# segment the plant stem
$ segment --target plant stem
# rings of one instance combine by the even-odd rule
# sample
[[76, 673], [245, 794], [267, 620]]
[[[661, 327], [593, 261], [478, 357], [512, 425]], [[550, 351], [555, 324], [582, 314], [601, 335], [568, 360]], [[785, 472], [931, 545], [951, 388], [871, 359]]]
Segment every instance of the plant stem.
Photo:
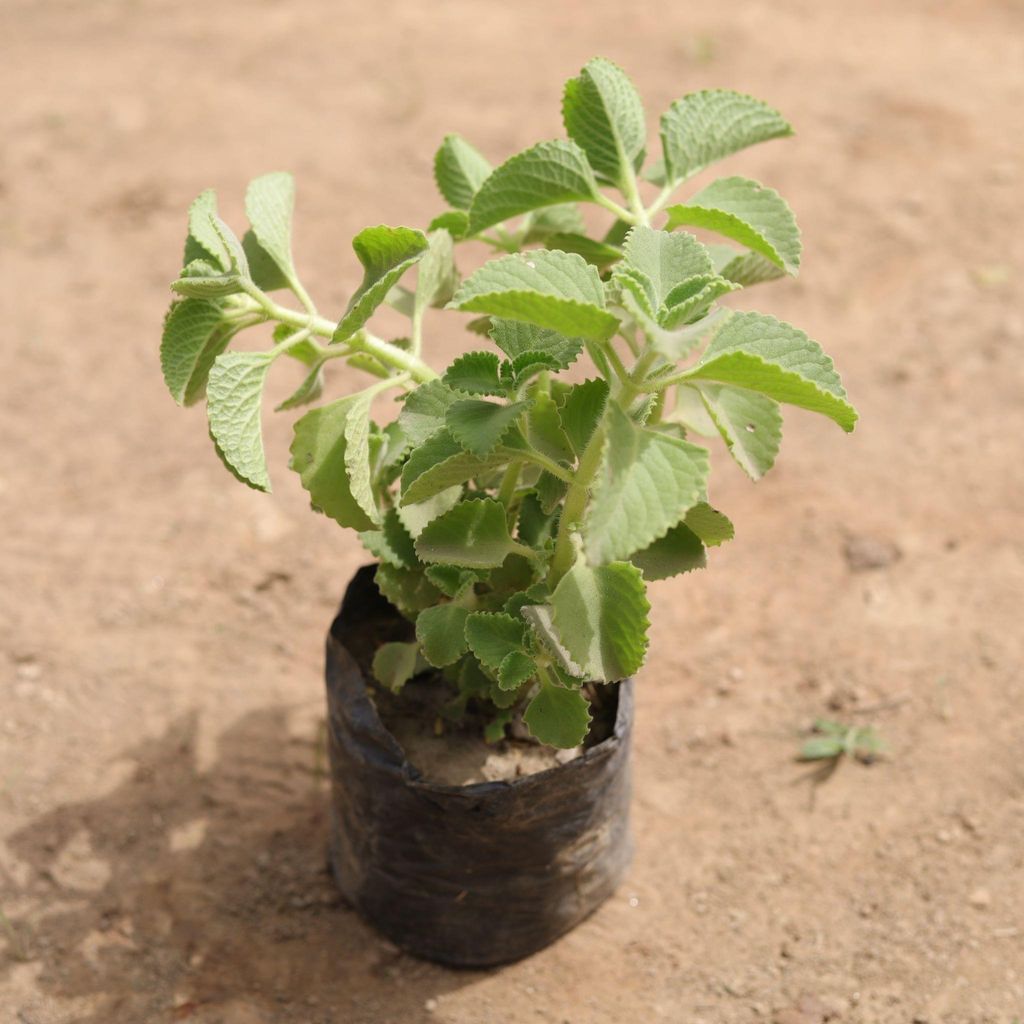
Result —
[[581, 457], [578, 469], [566, 495], [560, 519], [555, 548], [547, 577], [549, 586], [553, 589], [572, 565], [574, 556], [572, 534], [579, 526], [586, 508], [590, 487], [601, 465], [605, 436], [603, 426], [599, 426], [595, 431]]
[[622, 206], [603, 194], [598, 192], [594, 201], [599, 205], [604, 207], [613, 213], [621, 220], [629, 224], [634, 225], [640, 222], [638, 215]]
[[649, 227], [649, 217], [648, 212], [645, 208], [639, 193], [636, 174], [632, 167], [622, 154], [622, 164], [627, 170], [626, 178], [623, 184], [623, 192], [635, 219], [634, 223]]

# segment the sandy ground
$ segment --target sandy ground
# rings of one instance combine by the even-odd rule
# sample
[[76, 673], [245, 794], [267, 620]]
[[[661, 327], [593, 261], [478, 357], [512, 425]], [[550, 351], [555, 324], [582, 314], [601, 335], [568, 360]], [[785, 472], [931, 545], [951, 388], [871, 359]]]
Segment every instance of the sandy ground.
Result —
[[[1024, 7], [1019, 0], [787, 0], [726, 3], [396, 3], [1, 0], [0, 283], [3, 315], [0, 402], [0, 1020], [5, 1024], [290, 1024], [747, 1022], [1000, 1022], [1024, 1018], [1024, 780], [1022, 386]], [[714, 500], [736, 520], [738, 537], [703, 575], [660, 585], [650, 660], [639, 685], [635, 812], [638, 855], [627, 884], [595, 917], [540, 956], [496, 972], [456, 973], [400, 956], [339, 903], [324, 869], [325, 797], [317, 749], [322, 637], [347, 576], [364, 559], [355, 539], [312, 515], [285, 464], [290, 420], [267, 423], [275, 496], [250, 494], [227, 477], [210, 450], [202, 417], [175, 409], [158, 375], [157, 337], [192, 195], [213, 184], [236, 223], [247, 178], [283, 166], [299, 175], [298, 259], [324, 311], [339, 310], [359, 276], [347, 240], [367, 223], [422, 223], [439, 210], [428, 163], [445, 131], [462, 131], [495, 160], [559, 130], [560, 84], [595, 52], [620, 60], [636, 77], [652, 117], [678, 94], [712, 84], [748, 90], [779, 105], [800, 134], [737, 157], [727, 168], [766, 180], [792, 199], [804, 230], [807, 269], [799, 281], [751, 294], [752, 305], [801, 324], [835, 354], [864, 419], [851, 439], [826, 422], [792, 413], [781, 465], [755, 489], [719, 454]], [[878, 726], [889, 757], [871, 768], [849, 763], [816, 787], [793, 761], [801, 729], [821, 713]], [[466, 343], [455, 335], [437, 343], [438, 364]], [[864, 568], [864, 544], [883, 555]]]

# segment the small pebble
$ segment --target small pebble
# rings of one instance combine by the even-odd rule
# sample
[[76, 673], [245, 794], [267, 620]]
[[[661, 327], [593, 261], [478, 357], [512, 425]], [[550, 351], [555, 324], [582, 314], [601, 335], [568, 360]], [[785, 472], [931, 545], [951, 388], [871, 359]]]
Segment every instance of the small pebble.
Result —
[[991, 896], [988, 890], [984, 888], [978, 888], [970, 894], [969, 899], [970, 905], [978, 909], [987, 909], [991, 904]]
[[845, 542], [843, 548], [844, 557], [850, 570], [854, 572], [861, 572], [884, 568], [898, 561], [902, 556], [902, 552], [894, 542], [865, 536], [850, 536]]
[[434, 998], [430, 998], [425, 1001], [424, 1008], [426, 1012], [433, 1013], [438, 1009], [438, 1001]]

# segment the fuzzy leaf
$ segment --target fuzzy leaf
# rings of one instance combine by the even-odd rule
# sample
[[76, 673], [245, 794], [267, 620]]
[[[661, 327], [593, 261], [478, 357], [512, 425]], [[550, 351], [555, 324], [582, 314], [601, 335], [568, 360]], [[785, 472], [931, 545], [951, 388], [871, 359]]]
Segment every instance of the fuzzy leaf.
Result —
[[416, 635], [426, 660], [432, 665], [440, 668], [454, 663], [467, 651], [468, 647], [465, 637], [465, 622], [469, 613], [466, 608], [450, 603], [446, 603], [423, 609], [416, 618]]
[[647, 292], [651, 313], [656, 312], [665, 302], [671, 291], [681, 283], [695, 276], [712, 273], [712, 261], [706, 247], [692, 235], [684, 232], [674, 234], [638, 225], [631, 229], [623, 247], [623, 256], [625, 264], [642, 274], [642, 278], [634, 276], [635, 280], [642, 281]]
[[582, 147], [592, 168], [603, 179], [625, 190], [643, 161], [646, 145], [646, 124], [641, 100], [631, 81], [619, 67], [604, 58], [595, 58], [587, 63], [577, 78], [571, 79], [565, 84], [562, 111], [567, 134]]
[[388, 642], [378, 648], [374, 656], [372, 666], [373, 675], [381, 684], [394, 693], [398, 693], [407, 681], [429, 668], [429, 663], [424, 659], [417, 642]]
[[440, 193], [449, 204], [457, 210], [469, 210], [475, 195], [492, 171], [491, 165], [478, 150], [457, 134], [448, 134], [434, 156], [434, 170], [435, 180]]
[[441, 593], [426, 577], [422, 569], [411, 570], [380, 563], [375, 574], [375, 583], [380, 593], [406, 617], [412, 619], [425, 609], [435, 606], [442, 597]]
[[403, 526], [412, 538], [416, 539], [428, 524], [455, 506], [462, 498], [463, 489], [461, 485], [455, 485], [442, 490], [419, 502], [397, 507], [396, 513]]
[[294, 275], [292, 252], [292, 221], [295, 197], [295, 187], [292, 175], [284, 172], [277, 172], [264, 175], [251, 181], [247, 189], [245, 200], [246, 213], [260, 249], [267, 254], [284, 277], [289, 281]]
[[364, 531], [359, 534], [361, 541], [369, 552], [375, 556], [378, 560], [400, 568], [416, 568], [419, 564], [415, 551], [412, 537], [399, 519], [396, 510], [390, 509], [383, 518], [380, 528], [376, 530]]
[[[363, 494], [362, 501], [354, 492], [349, 466], [356, 464], [357, 454], [348, 452], [352, 430], [349, 426], [349, 419], [366, 418], [366, 407], [358, 395], [344, 398], [312, 410], [296, 422], [291, 450], [291, 465], [300, 475], [302, 486], [309, 493], [313, 507], [337, 521], [340, 525], [363, 531], [374, 529], [376, 515], [371, 516], [364, 504], [376, 511]], [[357, 476], [364, 481], [369, 478], [369, 452], [365, 449], [366, 461], [366, 476], [357, 471]]]
[[509, 653], [525, 651], [527, 630], [524, 622], [504, 613], [473, 612], [466, 621], [466, 637], [470, 648], [481, 663], [497, 671]]
[[596, 482], [584, 523], [584, 536], [588, 558], [596, 565], [627, 558], [632, 552], [642, 549], [667, 532], [705, 493], [708, 468], [708, 454], [705, 449], [665, 433], [640, 427], [613, 402], [606, 417], [607, 437], [604, 464]]
[[426, 236], [420, 231], [404, 227], [393, 228], [382, 225], [365, 229], [355, 236], [352, 245], [365, 271], [362, 283], [352, 297], [345, 313], [332, 337], [332, 343], [344, 342], [362, 328], [376, 309], [384, 300], [390, 290], [407, 270], [420, 259], [429, 246]]
[[641, 667], [646, 653], [649, 604], [646, 597], [644, 582], [639, 569], [625, 561], [590, 567], [580, 558], [557, 585], [551, 599], [554, 626], [561, 641], [589, 680], [610, 682], [622, 679], [634, 673]]
[[829, 358], [813, 340], [793, 326], [763, 314], [745, 312], [731, 314], [716, 331], [702, 358], [685, 376], [692, 381], [708, 380], [757, 391], [775, 400], [818, 412], [831, 418], [847, 432], [852, 431], [857, 419], [857, 413], [846, 399], [846, 394]]
[[773, 466], [781, 442], [782, 417], [776, 400], [755, 392], [723, 385], [706, 383], [695, 386], [708, 412], [736, 462], [752, 480], [758, 480]]
[[272, 360], [268, 353], [228, 352], [218, 356], [210, 372], [207, 391], [209, 427], [223, 458], [241, 480], [256, 489], [269, 492], [271, 488], [264, 453], [261, 429], [261, 408], [263, 388]]
[[794, 276], [799, 268], [801, 253], [800, 233], [791, 209], [778, 193], [747, 178], [731, 177], [718, 179], [689, 199], [687, 203], [669, 207], [666, 212], [669, 218], [666, 227], [670, 231], [681, 224], [707, 229], [738, 242], [763, 256]]
[[777, 111], [753, 97], [727, 90], [706, 90], [689, 94], [673, 103], [661, 119], [661, 135], [667, 180], [676, 183], [685, 180], [716, 161], [757, 143], [793, 134], [792, 128]]
[[[179, 404], [185, 403], [187, 394], [212, 342], [216, 345], [217, 337], [225, 333], [222, 326], [223, 309], [215, 303], [198, 299], [186, 299], [172, 305], [165, 320], [160, 350], [161, 365], [165, 382], [174, 400]], [[206, 373], [212, 363], [211, 358], [206, 367]]]
[[480, 457], [488, 456], [498, 445], [520, 416], [529, 407], [529, 403], [521, 402], [504, 405], [480, 399], [464, 399], [451, 404], [446, 415], [446, 423], [448, 430], [464, 449]]
[[588, 701], [578, 689], [567, 689], [544, 682], [525, 710], [523, 720], [534, 737], [542, 743], [562, 749], [571, 749], [581, 744], [588, 731], [591, 719]]
[[308, 373], [299, 386], [292, 394], [275, 407], [275, 411], [283, 411], [301, 406], [317, 400], [321, 397], [323, 391], [324, 377], [321, 363], [317, 363]]
[[446, 409], [461, 396], [441, 380], [433, 380], [420, 385], [406, 396], [398, 421], [403, 432], [413, 447], [419, 446], [444, 426]]
[[490, 261], [462, 282], [448, 308], [479, 312], [551, 328], [564, 334], [602, 341], [612, 336], [618, 328], [618, 320], [604, 309], [604, 289], [597, 270], [578, 255], [546, 250], [537, 250], [522, 254], [514, 254]]
[[526, 654], [516, 651], [512, 651], [504, 658], [498, 669], [498, 687], [504, 691], [516, 691], [528, 680], [536, 674], [537, 666], [533, 659]]
[[623, 257], [620, 249], [602, 242], [591, 239], [585, 235], [574, 233], [552, 233], [545, 238], [545, 246], [550, 249], [579, 254], [589, 263], [602, 270], [618, 262]]
[[455, 359], [444, 374], [444, 384], [453, 389], [470, 394], [499, 395], [504, 394], [505, 388], [499, 379], [499, 357], [493, 352], [478, 351], [463, 354]]
[[472, 585], [487, 574], [472, 570], [468, 570], [453, 566], [443, 565], [431, 565], [426, 567], [425, 572], [426, 577], [446, 596], [452, 599], [459, 597]]
[[428, 248], [419, 263], [416, 289], [413, 303], [412, 316], [418, 319], [429, 306], [444, 305], [451, 297], [458, 282], [458, 275], [454, 260], [454, 247], [451, 233], [445, 230], [432, 230], [428, 236]]
[[659, 326], [668, 331], [673, 331], [705, 316], [714, 302], [724, 295], [735, 290], [740, 286], [725, 278], [711, 273], [693, 277], [673, 288], [666, 298], [658, 317]]
[[560, 419], [566, 435], [577, 456], [581, 456], [592, 436], [603, 414], [608, 399], [609, 389], [608, 384], [600, 377], [571, 386], [560, 405]]
[[645, 549], [631, 554], [630, 561], [641, 570], [647, 582], [662, 580], [706, 566], [706, 550], [699, 537], [683, 523], [679, 523]]
[[592, 170], [583, 151], [575, 142], [556, 140], [538, 144], [511, 158], [492, 172], [479, 188], [470, 207], [470, 233], [475, 234], [519, 214], [547, 206], [578, 200], [593, 200], [597, 193], [597, 187]]
[[585, 234], [587, 230], [586, 225], [577, 203], [573, 202], [550, 206], [531, 212], [524, 217], [520, 231], [522, 238], [521, 245], [527, 245], [542, 241], [548, 249], [559, 247], [547, 245], [547, 240], [554, 235], [562, 233], [577, 234]]
[[729, 280], [743, 287], [774, 280], [786, 276], [786, 271], [757, 252], [739, 250], [732, 246], [721, 244], [711, 244], [708, 248], [713, 260], [716, 273]]
[[571, 444], [562, 427], [557, 405], [550, 395], [539, 390], [535, 395], [527, 416], [527, 438], [531, 446], [544, 455], [559, 463], [571, 463], [574, 459], [574, 452]]
[[683, 521], [687, 527], [695, 533], [706, 546], [711, 547], [717, 546], [726, 541], [731, 540], [734, 536], [734, 527], [730, 520], [722, 513], [705, 502], [699, 502], [688, 511]]
[[468, 213], [462, 210], [449, 210], [435, 217], [428, 225], [428, 233], [441, 229], [447, 230], [454, 240], [460, 240], [464, 238], [468, 231], [469, 220]]
[[509, 554], [516, 552], [526, 555], [533, 553], [511, 539], [508, 529], [504, 505], [492, 499], [466, 499], [429, 524], [416, 540], [416, 550], [421, 561], [461, 566], [471, 568], [495, 568], [501, 565]]
[[585, 677], [585, 670], [574, 661], [555, 628], [553, 620], [553, 607], [549, 604], [530, 604], [522, 607], [520, 613], [530, 626], [533, 633], [544, 649], [555, 658], [559, 666], [572, 677], [581, 678]]
[[509, 319], [494, 319], [491, 324], [489, 335], [494, 342], [512, 361], [517, 373], [523, 368], [515, 362], [527, 356], [539, 354], [552, 361], [551, 366], [556, 369], [565, 369], [572, 365], [581, 353], [584, 343], [582, 338], [567, 336], [555, 330]]
[[188, 235], [186, 240], [183, 266], [197, 260], [207, 261], [219, 271], [225, 271], [231, 266], [223, 243], [211, 223], [211, 215], [216, 214], [217, 209], [216, 192], [212, 189], [206, 189], [190, 205], [188, 215]]
[[402, 469], [401, 484], [402, 493], [401, 504], [405, 506], [421, 502], [453, 486], [464, 482], [504, 463], [508, 460], [499, 456], [481, 458], [465, 451], [447, 430], [442, 430], [414, 449]]

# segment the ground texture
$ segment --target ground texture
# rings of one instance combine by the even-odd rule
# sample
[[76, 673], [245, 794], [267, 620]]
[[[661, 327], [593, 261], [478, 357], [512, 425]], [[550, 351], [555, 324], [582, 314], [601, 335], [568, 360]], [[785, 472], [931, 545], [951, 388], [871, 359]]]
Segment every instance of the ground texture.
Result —
[[[1024, 826], [1022, 372], [1024, 9], [1018, 0], [679, 3], [249, 2], [2, 0], [0, 247], [4, 369], [0, 383], [0, 1016], [4, 1024], [292, 1024], [746, 1022], [1006, 1022], [1024, 1016]], [[747, 90], [781, 107], [800, 134], [737, 157], [728, 169], [763, 179], [793, 199], [805, 234], [806, 269], [800, 280], [750, 295], [756, 307], [799, 323], [835, 354], [864, 420], [852, 438], [811, 416], [790, 415], [782, 463], [755, 489], [719, 453], [714, 500], [736, 520], [738, 539], [715, 555], [712, 571], [662, 585], [656, 594], [652, 655], [640, 681], [636, 747], [636, 862], [624, 888], [592, 919], [540, 956], [495, 972], [455, 973], [402, 956], [340, 905], [324, 868], [325, 794], [318, 753], [322, 637], [347, 577], [364, 558], [354, 538], [311, 514], [285, 463], [290, 424], [282, 417], [266, 424], [276, 495], [263, 497], [235, 485], [212, 456], [201, 413], [176, 410], [160, 383], [156, 343], [190, 198], [211, 184], [236, 222], [248, 177], [286, 166], [299, 176], [298, 257], [324, 311], [340, 310], [359, 277], [347, 240], [368, 223], [424, 223], [438, 210], [429, 157], [445, 131], [464, 132], [495, 160], [559, 129], [560, 83], [595, 52], [617, 59], [633, 73], [653, 115], [680, 93], [714, 84]], [[878, 726], [889, 756], [871, 767], [848, 763], [817, 785], [793, 759], [801, 730], [819, 714]], [[438, 363], [466, 343], [455, 335], [439, 342]]]

